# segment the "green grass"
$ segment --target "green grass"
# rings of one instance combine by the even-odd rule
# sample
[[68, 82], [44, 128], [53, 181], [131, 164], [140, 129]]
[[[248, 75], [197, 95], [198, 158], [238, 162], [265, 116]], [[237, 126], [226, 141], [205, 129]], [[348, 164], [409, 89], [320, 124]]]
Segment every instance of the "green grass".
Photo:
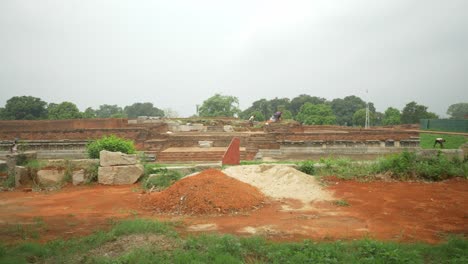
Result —
[[[101, 231], [86, 237], [68, 240], [56, 240], [43, 244], [26, 242], [12, 246], [0, 245], [0, 263], [126, 263], [260, 263], [411, 263], [468, 263], [468, 240], [460, 236], [449, 237], [445, 242], [437, 245], [430, 245], [421, 243], [411, 244], [378, 241], [366, 239], [354, 241], [315, 242], [308, 240], [301, 242], [276, 243], [268, 241], [260, 237], [239, 237], [228, 235], [207, 234], [185, 238], [181, 238], [174, 230], [171, 224], [148, 220], [136, 219], [119, 222], [108, 232]], [[111, 257], [107, 255], [107, 251], [90, 252], [104, 247], [132, 234], [157, 234], [161, 241], [172, 241], [171, 247], [167, 249], [167, 243], [156, 243], [149, 245], [142, 245], [136, 244], [133, 248], [126, 250], [117, 250], [117, 254]], [[124, 243], [132, 243], [132, 240]]]
[[[464, 136], [460, 135], [455, 135], [424, 133], [420, 133], [420, 144], [421, 148], [428, 149], [432, 149], [434, 145], [434, 142], [436, 138], [443, 138], [447, 141], [444, 144], [444, 149], [457, 149], [462, 145], [467, 142], [468, 142], [468, 138]], [[440, 148], [440, 145], [436, 145], [436, 148]]]

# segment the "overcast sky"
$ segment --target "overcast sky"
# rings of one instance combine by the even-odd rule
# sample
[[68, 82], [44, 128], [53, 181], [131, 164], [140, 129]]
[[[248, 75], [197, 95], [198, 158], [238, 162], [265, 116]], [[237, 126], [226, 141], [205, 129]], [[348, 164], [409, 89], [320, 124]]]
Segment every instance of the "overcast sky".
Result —
[[444, 116], [449, 105], [468, 101], [468, 0], [462, 0], [381, 0], [309, 0], [299, 1], [267, 0], [263, 1], [175, 0], [166, 1], [108, 0], [0, 0], [0, 107], [12, 96], [28, 95], [38, 97], [49, 103], [74, 102], [82, 111], [88, 107], [98, 108], [101, 104], [116, 104], [122, 107], [138, 102], [150, 102], [160, 109], [171, 108], [183, 116], [194, 115], [197, 105], [217, 93], [238, 97], [241, 109], [247, 109], [255, 100], [287, 97], [291, 99], [301, 94], [323, 97], [329, 100], [355, 95], [373, 102], [379, 112], [390, 106], [402, 109], [410, 100], [428, 106], [428, 110]]

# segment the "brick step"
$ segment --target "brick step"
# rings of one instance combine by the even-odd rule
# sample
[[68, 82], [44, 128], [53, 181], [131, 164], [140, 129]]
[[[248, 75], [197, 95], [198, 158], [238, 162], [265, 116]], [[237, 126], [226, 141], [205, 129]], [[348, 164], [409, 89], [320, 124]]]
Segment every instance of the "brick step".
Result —
[[[225, 152], [208, 152], [204, 151], [206, 152], [161, 152], [157, 157], [157, 161], [163, 162], [172, 161], [221, 161], [223, 157], [224, 153]], [[241, 159], [245, 159], [246, 155], [245, 151], [241, 151]]]

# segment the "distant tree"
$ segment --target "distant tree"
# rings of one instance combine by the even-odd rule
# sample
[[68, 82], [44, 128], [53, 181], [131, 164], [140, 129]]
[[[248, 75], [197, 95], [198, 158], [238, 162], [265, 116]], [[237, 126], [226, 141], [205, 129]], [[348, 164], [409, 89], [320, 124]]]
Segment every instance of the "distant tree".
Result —
[[168, 118], [175, 118], [179, 117], [179, 116], [178, 112], [170, 108], [166, 108], [162, 111], [164, 111], [164, 116]]
[[233, 96], [224, 96], [219, 94], [215, 94], [215, 95], [207, 99], [203, 103], [199, 108], [199, 115], [202, 117], [213, 117], [220, 116], [229, 117], [233, 117], [237, 115], [241, 112], [238, 106], [239, 102], [238, 98]]
[[[254, 111], [250, 114], [249, 118], [252, 114], [253, 115], [255, 116], [254, 120], [257, 121], [265, 121], [266, 119], [262, 112], [258, 111]], [[246, 117], [245, 119], [247, 119]]]
[[427, 107], [422, 105], [418, 105], [416, 102], [412, 101], [412, 102], [408, 103], [404, 108], [401, 115], [401, 122], [404, 124], [415, 124], [420, 122], [420, 119], [435, 119], [439, 117], [434, 113], [430, 112], [427, 111]]
[[290, 103], [290, 108], [289, 108], [293, 115], [296, 116], [300, 110], [301, 106], [305, 103], [308, 102], [314, 104], [324, 104], [328, 101], [324, 98], [316, 97], [317, 96], [312, 96], [304, 94], [302, 94], [292, 99]]
[[[353, 125], [356, 126], [360, 126], [365, 127], [366, 109], [364, 108], [356, 111], [353, 115]], [[369, 110], [369, 120], [370, 126], [374, 126], [377, 125], [377, 120], [376, 113]]]
[[296, 117], [296, 120], [306, 125], [331, 125], [336, 123], [336, 117], [333, 112], [330, 106], [325, 104], [321, 104], [315, 105], [307, 102], [302, 105], [299, 112]]
[[264, 117], [268, 118], [272, 115], [273, 111], [269, 101], [265, 99], [261, 99], [252, 103], [252, 106], [241, 112], [239, 115], [242, 119], [248, 119], [252, 113], [256, 111], [261, 112]]
[[95, 118], [97, 117], [96, 112], [95, 110], [90, 107], [89, 107], [87, 108], [86, 108], [84, 112], [82, 114], [82, 118], [88, 118], [86, 119]]
[[374, 113], [375, 117], [375, 121], [370, 125], [377, 126], [381, 126], [383, 121], [384, 115], [384, 114], [380, 112], [376, 112]]
[[339, 125], [343, 125], [352, 126], [353, 124], [353, 116], [356, 111], [363, 108], [366, 108], [366, 103], [360, 98], [356, 96], [352, 95], [353, 96], [348, 96], [343, 99], [338, 98], [331, 101], [331, 107]]
[[154, 107], [152, 103], [147, 102], [145, 103], [135, 103], [131, 105], [124, 108], [124, 113], [130, 118], [135, 118], [139, 116], [154, 116], [163, 117], [164, 115], [164, 111], [156, 107]]
[[16, 96], [7, 100], [5, 107], [2, 112], [2, 118], [8, 120], [28, 120], [47, 119], [47, 112], [46, 107], [47, 103], [38, 98], [30, 96]]
[[293, 119], [293, 115], [291, 111], [287, 110], [283, 110], [282, 112], [281, 119], [286, 120], [291, 120]]
[[401, 124], [401, 114], [399, 110], [395, 108], [391, 107], [390, 107], [385, 111], [384, 116], [382, 122], [383, 125], [396, 125]]
[[468, 103], [456, 103], [458, 104], [453, 104], [449, 106], [447, 111], [446, 113], [451, 116], [449, 117], [452, 119], [464, 119], [467, 115], [468, 117]]
[[96, 117], [101, 118], [111, 118], [125, 117], [124, 113], [122, 108], [116, 105], [109, 105], [106, 104], [102, 105], [95, 111], [96, 115]]
[[49, 104], [47, 109], [48, 113], [48, 118], [57, 120], [64, 119], [75, 119], [80, 118], [82, 117], [80, 112], [76, 105], [70, 102], [63, 102], [59, 104], [51, 103]]
[[[289, 109], [290, 105], [290, 99], [288, 98], [277, 98], [277, 97], [269, 101], [270, 107], [272, 111], [270, 114], [271, 115], [275, 113], [273, 112], [280, 111], [284, 112], [284, 111]], [[283, 119], [283, 116], [282, 117]]]

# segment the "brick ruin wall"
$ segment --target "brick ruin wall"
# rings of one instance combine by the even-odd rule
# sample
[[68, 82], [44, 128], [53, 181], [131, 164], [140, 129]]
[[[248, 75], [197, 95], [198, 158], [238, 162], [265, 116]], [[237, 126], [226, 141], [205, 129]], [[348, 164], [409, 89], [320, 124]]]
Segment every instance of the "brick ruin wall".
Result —
[[[391, 140], [398, 141], [416, 138], [420, 135], [417, 130], [383, 128], [364, 129], [335, 126], [302, 126], [298, 124], [271, 124], [263, 130], [265, 134], [258, 131], [252, 134], [239, 132], [227, 133], [180, 133], [167, 134], [168, 126], [164, 121], [146, 124], [136, 123], [129, 124], [127, 119], [88, 119], [66, 120], [18, 121], [0, 121], [0, 141], [10, 141], [15, 138], [22, 140], [38, 141], [45, 140], [54, 141], [74, 140], [79, 141], [96, 139], [111, 134], [134, 141], [138, 150], [144, 150], [154, 152], [158, 152], [171, 147], [191, 147], [198, 146], [198, 141], [204, 140], [213, 141], [213, 147], [227, 147], [234, 136], [239, 137], [241, 141], [241, 147], [246, 147], [249, 158], [253, 158], [254, 154], [260, 149], [278, 149], [282, 146], [299, 143], [305, 142], [307, 146], [309, 142], [318, 141], [330, 142], [337, 141], [354, 141], [358, 142]], [[65, 141], [59, 144], [67, 144]]]

